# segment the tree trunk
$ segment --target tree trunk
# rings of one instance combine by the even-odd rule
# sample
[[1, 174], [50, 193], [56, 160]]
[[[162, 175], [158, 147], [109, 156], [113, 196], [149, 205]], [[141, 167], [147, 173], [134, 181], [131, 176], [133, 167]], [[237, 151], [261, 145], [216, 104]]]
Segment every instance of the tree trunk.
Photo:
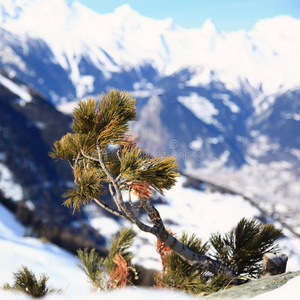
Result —
[[220, 262], [209, 257], [204, 255], [200, 255], [194, 252], [185, 246], [181, 243], [166, 230], [163, 223], [159, 213], [153, 205], [150, 200], [144, 199], [140, 199], [143, 206], [149, 217], [154, 225], [154, 227], [151, 233], [164, 243], [173, 251], [186, 262], [190, 265], [198, 268], [203, 271], [208, 271], [215, 275], [220, 274], [226, 274], [230, 276], [230, 278], [234, 280], [236, 274], [229, 268]]
[[150, 227], [139, 220], [127, 207], [123, 200], [120, 188], [118, 186], [115, 180], [106, 167], [103, 160], [102, 151], [99, 145], [97, 145], [99, 163], [109, 179], [115, 190], [118, 204], [124, 214], [126, 219], [135, 224], [140, 230], [154, 234], [159, 239], [164, 243], [181, 258], [190, 265], [195, 267], [203, 271], [208, 271], [215, 275], [220, 274], [228, 274], [234, 283], [236, 274], [230, 269], [222, 263], [207, 256], [197, 254], [185, 246], [181, 243], [169, 233], [166, 230], [159, 213], [153, 205], [150, 199], [140, 198], [139, 200], [154, 226]]
[[154, 232], [155, 236], [159, 239], [164, 243], [173, 251], [186, 262], [190, 265], [195, 267], [203, 271], [208, 271], [215, 275], [220, 274], [225, 274], [229, 275], [231, 279], [234, 279], [236, 275], [233, 271], [223, 264], [216, 260], [204, 255], [200, 255], [194, 252], [185, 246], [181, 243], [169, 233], [165, 229], [164, 227], [160, 227]]

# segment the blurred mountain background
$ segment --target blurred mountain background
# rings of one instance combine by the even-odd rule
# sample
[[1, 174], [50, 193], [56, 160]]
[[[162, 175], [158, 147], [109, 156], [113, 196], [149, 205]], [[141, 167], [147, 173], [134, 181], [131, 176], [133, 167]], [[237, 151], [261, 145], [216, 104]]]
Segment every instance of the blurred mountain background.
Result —
[[[107, 218], [103, 212], [91, 206], [83, 211], [74, 213], [63, 206], [61, 195], [72, 183], [72, 175], [67, 164], [54, 162], [48, 156], [54, 141], [70, 130], [72, 109], [78, 100], [97, 96], [113, 87], [132, 93], [137, 100], [138, 121], [130, 129], [139, 136], [142, 148], [152, 155], [172, 154], [178, 161], [183, 178], [178, 193], [184, 198], [189, 189], [197, 190], [200, 201], [186, 204], [200, 210], [211, 197], [225, 203], [225, 197], [239, 197], [255, 210], [249, 215], [258, 217], [264, 222], [275, 222], [286, 231], [287, 240], [299, 239], [300, 231], [300, 76], [300, 19], [286, 15], [259, 20], [251, 30], [220, 31], [209, 18], [198, 28], [185, 29], [169, 18], [160, 20], [144, 16], [127, 4], [120, 6], [113, 13], [100, 14], [77, 2], [58, 0], [0, 0], [0, 188], [2, 203], [9, 207], [27, 228], [27, 235], [42, 236], [72, 252], [79, 247], [96, 247], [105, 253], [106, 239], [123, 224], [120, 220]], [[173, 194], [166, 198], [155, 196], [153, 200], [163, 207], [171, 207]], [[198, 230], [204, 220], [199, 217], [198, 222], [184, 226]], [[294, 256], [295, 243], [285, 247]], [[295, 256], [294, 267], [300, 266], [299, 256]], [[182, 223], [173, 225], [183, 229], [184, 216], [180, 216]], [[226, 209], [233, 212], [235, 204], [228, 204]], [[174, 214], [182, 206], [173, 206]]]

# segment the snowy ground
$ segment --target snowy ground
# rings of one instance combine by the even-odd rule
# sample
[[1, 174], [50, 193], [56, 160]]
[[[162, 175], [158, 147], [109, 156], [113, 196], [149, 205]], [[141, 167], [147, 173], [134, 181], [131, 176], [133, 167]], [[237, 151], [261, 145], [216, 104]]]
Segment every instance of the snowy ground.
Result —
[[[25, 230], [14, 218], [10, 212], [0, 204], [0, 263], [1, 267], [0, 276], [0, 285], [2, 286], [4, 282], [8, 282], [12, 283], [12, 272], [17, 270], [22, 264], [28, 267], [37, 274], [46, 273], [50, 278], [50, 284], [56, 288], [60, 288], [64, 291], [63, 294], [52, 294], [43, 299], [51, 300], [70, 299], [75, 300], [79, 299], [92, 300], [101, 298], [103, 300], [117, 300], [121, 299], [126, 300], [138, 299], [149, 300], [165, 299], [180, 300], [189, 300], [197, 298], [188, 295], [171, 291], [140, 288], [128, 288], [117, 291], [105, 293], [92, 293], [84, 275], [75, 264], [74, 256], [56, 246], [50, 244], [46, 244], [34, 238], [26, 238], [22, 237]], [[286, 299], [293, 300], [298, 298], [300, 291], [300, 276], [288, 282], [286, 285], [278, 289], [253, 298], [259, 300], [269, 300]], [[0, 289], [0, 299], [11, 300], [26, 300], [31, 299], [27, 295], [4, 291]]]
[[[75, 257], [61, 248], [51, 244], [43, 242], [36, 238], [24, 237], [25, 228], [16, 221], [14, 217], [4, 206], [0, 204], [0, 286], [7, 282], [12, 283], [13, 275], [22, 265], [26, 266], [37, 275], [44, 273], [50, 277], [49, 284], [55, 288], [67, 290], [68, 294], [73, 295], [80, 293], [89, 291], [90, 287], [86, 281], [85, 277], [81, 270], [77, 267]], [[7, 299], [0, 297], [0, 299]]]
[[[14, 274], [22, 265], [26, 266], [37, 275], [44, 273], [50, 277], [49, 283], [52, 287], [61, 289], [65, 292], [61, 295], [50, 295], [45, 299], [99, 299], [99, 294], [91, 293], [90, 288], [85, 276], [77, 266], [75, 256], [56, 246], [34, 238], [24, 237], [25, 228], [16, 221], [11, 213], [0, 204], [0, 287], [6, 282], [12, 283]], [[193, 232], [206, 240], [211, 232], [227, 232], [243, 217], [250, 217], [258, 215], [258, 210], [240, 197], [211, 193], [202, 192], [192, 189], [182, 189], [181, 184], [185, 181], [182, 176], [175, 188], [165, 194], [165, 198], [169, 201], [169, 205], [158, 205], [157, 207], [164, 219], [180, 220], [180, 225], [172, 224], [168, 226], [175, 232], [181, 233], [182, 231]], [[129, 288], [115, 292], [102, 294], [100, 299], [130, 299], [134, 298], [150, 300], [160, 298], [177, 300], [192, 299], [194, 297], [168, 291], [137, 288]], [[144, 234], [139, 234], [140, 239], [136, 240], [135, 247], [137, 254], [136, 260], [145, 267], [159, 269], [160, 267], [159, 258], [154, 248], [154, 239]], [[253, 298], [257, 299], [281, 299], [285, 296], [289, 299], [296, 299], [300, 291], [300, 278], [295, 278], [278, 290]], [[104, 218], [102, 224], [95, 216], [90, 222], [98, 225], [98, 229], [108, 236], [118, 229], [120, 225]], [[0, 299], [14, 299], [18, 300], [29, 299], [26, 295], [12, 293], [0, 290]], [[292, 247], [295, 253], [300, 253], [300, 241], [295, 239], [291, 245], [292, 237], [283, 241], [288, 249]], [[295, 255], [289, 258], [288, 270], [299, 270], [299, 258]], [[107, 228], [102, 228], [103, 224]]]
[[[236, 192], [241, 193], [251, 198], [269, 214], [285, 222], [292, 227], [294, 231], [300, 234], [300, 201], [299, 168], [294, 164], [285, 160], [268, 163], [259, 163], [254, 159], [248, 158], [248, 163], [238, 170], [234, 170], [229, 168], [217, 168], [189, 169], [185, 172], [195, 178], [211, 180], [216, 184], [229, 188]], [[295, 154], [298, 150], [294, 149]]]

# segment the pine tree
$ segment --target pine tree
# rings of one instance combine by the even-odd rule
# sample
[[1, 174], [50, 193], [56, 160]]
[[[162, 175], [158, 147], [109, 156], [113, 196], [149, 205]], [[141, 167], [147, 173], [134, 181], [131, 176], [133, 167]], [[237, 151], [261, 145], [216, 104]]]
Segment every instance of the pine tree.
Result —
[[77, 251], [79, 261], [78, 265], [84, 272], [93, 286], [94, 290], [98, 289], [103, 290], [114, 289], [123, 287], [130, 283], [131, 276], [134, 274], [137, 280], [137, 273], [131, 262], [133, 255], [130, 249], [132, 245], [133, 240], [136, 235], [132, 228], [125, 227], [119, 231], [118, 236], [112, 236], [110, 243], [108, 254], [106, 258], [101, 257], [94, 249], [89, 250], [87, 249]]
[[[107, 94], [103, 93], [97, 100], [91, 98], [84, 101], [80, 101], [73, 111], [73, 120], [72, 127], [73, 133], [69, 133], [62, 137], [60, 141], [55, 142], [51, 157], [68, 161], [73, 171], [75, 187], [64, 194], [66, 200], [63, 204], [75, 210], [93, 201], [113, 215], [120, 217], [134, 224], [141, 230], [154, 235], [188, 264], [202, 271], [208, 271], [214, 274], [226, 274], [232, 278], [236, 277], [236, 272], [221, 261], [217, 260], [206, 255], [197, 253], [190, 249], [169, 233], [166, 229], [159, 213], [151, 202], [150, 196], [154, 190], [162, 194], [174, 185], [178, 176], [178, 164], [172, 156], [150, 157], [141, 150], [132, 136], [128, 135], [129, 122], [137, 120], [135, 105], [135, 99], [128, 93], [113, 89]], [[144, 223], [136, 211], [143, 208], [152, 223], [151, 227]], [[100, 196], [109, 192], [116, 206], [113, 206], [105, 202]], [[139, 205], [134, 205], [131, 200], [132, 193], [138, 196]], [[110, 145], [118, 146], [118, 150], [111, 150]], [[128, 199], [124, 200], [124, 192], [127, 192]]]
[[[226, 286], [230, 282], [230, 277], [222, 274], [214, 276], [208, 275], [206, 271], [203, 271], [188, 264], [174, 252], [165, 246], [162, 242], [158, 240], [156, 245], [157, 251], [161, 256], [163, 267], [163, 271], [157, 274], [156, 279], [157, 283], [157, 287], [166, 287], [187, 292], [192, 294], [203, 295], [210, 293]], [[209, 248], [209, 244], [205, 243], [194, 234], [190, 235], [184, 232], [179, 240], [183, 245], [200, 255], [207, 255]]]
[[56, 290], [52, 288], [47, 287], [47, 282], [49, 278], [44, 274], [42, 274], [38, 280], [35, 275], [32, 271], [30, 271], [26, 266], [22, 266], [22, 268], [17, 271], [18, 272], [13, 273], [14, 277], [14, 284], [11, 286], [7, 283], [3, 285], [3, 289], [8, 290], [13, 290], [26, 293], [30, 296], [34, 298], [39, 298], [44, 296], [50, 293], [57, 292], [61, 292], [60, 290]]
[[[184, 245], [196, 253], [206, 256], [209, 251], [213, 250], [213, 257], [220, 261], [231, 269], [234, 270], [240, 283], [245, 282], [252, 278], [257, 278], [262, 270], [263, 255], [268, 252], [276, 252], [278, 249], [277, 241], [282, 235], [282, 231], [275, 228], [274, 224], [261, 224], [257, 219], [247, 219], [243, 218], [237, 225], [235, 229], [223, 235], [219, 234], [212, 234], [208, 242], [204, 243], [193, 233], [190, 237], [184, 232], [179, 240]], [[223, 288], [231, 286], [233, 282], [230, 277], [226, 274], [213, 275], [208, 272], [199, 269], [189, 265], [161, 241], [157, 240], [156, 247], [157, 251], [161, 256], [163, 271], [156, 276], [157, 283], [157, 287], [167, 287], [188, 292], [192, 294], [203, 295], [209, 294]], [[170, 234], [175, 235], [171, 231]]]

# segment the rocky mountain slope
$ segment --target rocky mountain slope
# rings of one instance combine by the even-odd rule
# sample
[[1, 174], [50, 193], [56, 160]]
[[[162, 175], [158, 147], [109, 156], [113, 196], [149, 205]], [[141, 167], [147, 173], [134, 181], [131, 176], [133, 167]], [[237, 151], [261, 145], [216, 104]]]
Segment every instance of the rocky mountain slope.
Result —
[[62, 208], [62, 194], [68, 189], [68, 185], [73, 179], [67, 164], [56, 162], [48, 156], [54, 141], [60, 138], [69, 128], [71, 119], [57, 111], [51, 104], [38, 94], [21, 83], [9, 79], [0, 73], [0, 132], [1, 136], [0, 143], [0, 201], [5, 203], [24, 223], [31, 228], [27, 234], [32, 235], [44, 236], [58, 244], [64, 243], [68, 250], [75, 252], [79, 245], [94, 246], [101, 247], [106, 243], [102, 236], [91, 227], [86, 225], [76, 229], [71, 225], [85, 218], [81, 212], [72, 216], [72, 211]]
[[25, 188], [24, 199], [33, 201], [45, 219], [55, 215], [63, 223], [71, 220], [59, 210], [62, 190], [71, 178], [68, 169], [52, 162], [47, 155], [53, 142], [69, 129], [70, 117], [62, 114], [57, 109], [68, 113], [65, 109], [71, 102], [89, 96], [94, 96], [113, 87], [130, 91], [137, 99], [138, 122], [132, 125], [132, 131], [139, 134], [142, 147], [153, 155], [171, 154], [176, 157], [182, 170], [198, 178], [216, 183], [251, 197], [257, 205], [263, 206], [270, 216], [281, 215], [281, 220], [300, 233], [300, 208], [299, 204], [300, 190], [298, 184], [300, 165], [300, 109], [299, 105], [300, 87], [299, 74], [300, 62], [300, 20], [282, 16], [258, 22], [251, 31], [219, 32], [210, 20], [206, 21], [201, 28], [188, 30], [180, 27], [171, 20], [154, 20], [141, 16], [127, 5], [122, 6], [113, 13], [101, 16], [76, 2], [68, 2], [61, 0], [3, 0], [0, 4], [0, 121], [1, 127], [0, 162], [14, 174], [15, 180]]
[[[297, 158], [299, 140], [286, 132], [297, 132], [299, 125], [296, 103], [299, 98], [299, 85], [298, 72], [300, 65], [300, 46], [298, 40], [300, 29], [299, 20], [284, 16], [261, 21], [249, 32], [242, 31], [227, 33], [218, 31], [209, 19], [201, 28], [188, 30], [178, 26], [171, 20], [154, 20], [141, 16], [127, 5], [120, 7], [113, 14], [99, 15], [76, 2], [72, 3], [61, 0], [49, 1], [19, 0], [15, 1], [2, 1], [0, 8], [0, 66], [11, 78], [15, 77], [29, 85], [56, 105], [91, 95], [96, 95], [113, 87], [130, 91], [137, 97], [140, 121], [134, 129], [140, 134], [143, 146], [150, 152], [172, 152], [177, 156], [182, 168], [191, 167], [195, 168], [213, 165], [239, 167], [249, 162], [249, 158], [268, 155], [267, 159]], [[268, 149], [261, 145], [261, 140], [271, 144]]]

